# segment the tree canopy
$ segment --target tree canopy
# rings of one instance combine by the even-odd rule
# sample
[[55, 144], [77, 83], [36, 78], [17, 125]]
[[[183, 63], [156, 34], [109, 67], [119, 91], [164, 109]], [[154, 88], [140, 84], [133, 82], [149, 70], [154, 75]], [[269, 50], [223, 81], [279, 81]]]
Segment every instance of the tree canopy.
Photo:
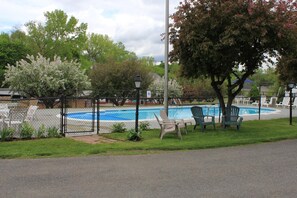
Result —
[[202, 75], [211, 79], [211, 85], [218, 97], [221, 105], [223, 114], [225, 114], [225, 104], [221, 90], [226, 82], [228, 98], [227, 106], [231, 105], [233, 100], [243, 87], [244, 81], [266, 62], [270, 62], [272, 57], [279, 57], [295, 47], [294, 45], [296, 38], [295, 30], [296, 14], [296, 3], [290, 0], [286, 1], [280, 1], [270, 0], [266, 1], [260, 0], [230, 0], [226, 1], [220, 0], [185, 0], [179, 7], [172, 17], [174, 21], [171, 25], [170, 36], [170, 40], [173, 45], [173, 49], [170, 54], [171, 60], [179, 61], [182, 67], [182, 75], [189, 77], [197, 77]]
[[5, 74], [5, 79], [4, 83], [7, 83], [12, 91], [17, 91], [22, 95], [28, 97], [41, 98], [39, 99], [43, 101], [47, 108], [52, 108], [55, 103], [55, 99], [45, 98], [46, 97], [50, 97], [71, 96], [79, 94], [85, 89], [90, 88], [90, 83], [87, 76], [80, 69], [80, 64], [75, 61], [64, 61], [58, 57], [54, 57], [52, 61], [50, 59], [46, 58], [39, 54], [36, 58], [33, 56], [27, 56], [27, 60], [21, 60], [16, 63], [16, 65], [8, 65]]
[[146, 90], [152, 80], [151, 76], [150, 76], [148, 68], [144, 66], [140, 60], [132, 59], [121, 62], [110, 61], [106, 63], [96, 64], [90, 74], [93, 89], [93, 93], [96, 95], [108, 97], [112, 97], [111, 101], [116, 105], [124, 105], [125, 101], [130, 97], [134, 97], [135, 91], [135, 86], [134, 79], [136, 75], [140, 75], [142, 79], [141, 88], [142, 90]]
[[[165, 78], [163, 77], [159, 78], [157, 78], [150, 84], [149, 89], [150, 90], [152, 91], [152, 95], [155, 97], [160, 97], [164, 95], [164, 92]], [[168, 96], [171, 98], [181, 97], [183, 94], [183, 89], [181, 85], [174, 79], [169, 79], [168, 82]]]
[[135, 54], [126, 50], [122, 42], [116, 43], [110, 39], [107, 35], [104, 35], [93, 33], [89, 35], [88, 36], [88, 40], [87, 40], [85, 48], [86, 52], [86, 56], [94, 63], [106, 63], [107, 61], [112, 60], [118, 62], [124, 61], [128, 59], [135, 58], [133, 59], [137, 58]]
[[33, 55], [37, 55], [38, 53], [48, 58], [52, 59], [56, 56], [70, 60], [74, 59], [79, 60], [81, 54], [85, 43], [87, 39], [86, 32], [87, 28], [87, 24], [83, 23], [79, 24], [79, 20], [72, 16], [70, 18], [64, 11], [60, 10], [55, 10], [51, 12], [45, 12], [44, 15], [46, 19], [44, 24], [39, 22], [31, 21], [26, 24], [30, 44], [33, 50]]
[[286, 84], [291, 83], [297, 83], [297, 51], [296, 51], [290, 55], [283, 57], [277, 66], [277, 73], [278, 71], [280, 81], [286, 85]]
[[14, 64], [18, 61], [22, 59], [25, 59], [27, 54], [29, 53], [29, 49], [22, 43], [18, 41], [12, 39], [10, 35], [4, 33], [0, 35], [0, 86], [2, 86], [2, 81], [3, 83], [4, 79], [5, 68], [7, 64]]

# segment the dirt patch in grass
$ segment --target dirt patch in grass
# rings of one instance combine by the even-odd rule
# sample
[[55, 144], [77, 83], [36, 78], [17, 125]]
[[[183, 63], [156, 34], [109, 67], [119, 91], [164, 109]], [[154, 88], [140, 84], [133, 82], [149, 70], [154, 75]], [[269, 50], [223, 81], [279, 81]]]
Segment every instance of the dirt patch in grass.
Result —
[[96, 135], [87, 135], [89, 136], [84, 136], [68, 137], [74, 140], [83, 142], [91, 144], [109, 143], [114, 143], [118, 141], [116, 140], [107, 138], [102, 136]]

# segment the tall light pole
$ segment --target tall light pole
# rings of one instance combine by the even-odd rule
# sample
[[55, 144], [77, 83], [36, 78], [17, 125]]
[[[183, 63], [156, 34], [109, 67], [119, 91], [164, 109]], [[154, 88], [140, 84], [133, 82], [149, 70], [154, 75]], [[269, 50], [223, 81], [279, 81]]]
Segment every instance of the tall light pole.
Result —
[[165, 46], [164, 63], [165, 70], [164, 79], [164, 108], [167, 115], [168, 115], [168, 62], [169, 44], [169, 0], [164, 0], [166, 1], [165, 10]]
[[290, 125], [292, 125], [292, 89], [294, 88], [295, 84], [293, 83], [288, 83], [287, 88], [288, 86], [289, 92], [289, 101], [290, 105], [289, 103], [290, 106], [289, 117], [290, 115], [289, 119], [290, 117]]
[[140, 92], [141, 83], [142, 79], [141, 81], [141, 77], [140, 75], [136, 75], [134, 80], [135, 82], [135, 87], [137, 92], [136, 103], [136, 107], [135, 122], [135, 132], [138, 133], [138, 124], [139, 108]]

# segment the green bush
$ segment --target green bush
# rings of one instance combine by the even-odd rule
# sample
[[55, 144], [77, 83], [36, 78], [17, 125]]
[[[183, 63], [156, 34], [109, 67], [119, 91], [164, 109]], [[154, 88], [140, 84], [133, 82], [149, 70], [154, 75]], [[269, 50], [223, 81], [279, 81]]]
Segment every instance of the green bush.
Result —
[[21, 126], [21, 127], [20, 137], [23, 139], [31, 139], [35, 131], [34, 127], [28, 122], [24, 122]]
[[49, 127], [47, 130], [47, 137], [52, 138], [57, 138], [58, 136], [58, 138], [62, 136], [59, 134], [59, 129], [58, 128], [54, 126], [55, 127]]
[[126, 131], [125, 124], [121, 122], [122, 123], [116, 123], [112, 125], [112, 130], [110, 131], [115, 132], [125, 132]]
[[39, 130], [35, 131], [35, 137], [38, 138], [44, 138], [45, 137], [46, 129], [44, 124], [43, 124], [37, 129]]
[[2, 128], [1, 135], [1, 141], [7, 141], [12, 140], [13, 136], [13, 135], [15, 131], [13, 128], [4, 128], [3, 130]]
[[260, 95], [259, 94], [259, 90], [256, 85], [253, 85], [249, 93], [249, 95], [251, 99], [251, 100], [256, 101], [254, 100], [258, 100]]
[[133, 141], [140, 141], [142, 139], [141, 132], [139, 132], [141, 131], [137, 132], [133, 129], [132, 129], [128, 131], [128, 140]]
[[140, 123], [139, 127], [141, 131], [148, 130], [150, 126], [149, 122], [145, 121], [146, 122], [140, 122]]

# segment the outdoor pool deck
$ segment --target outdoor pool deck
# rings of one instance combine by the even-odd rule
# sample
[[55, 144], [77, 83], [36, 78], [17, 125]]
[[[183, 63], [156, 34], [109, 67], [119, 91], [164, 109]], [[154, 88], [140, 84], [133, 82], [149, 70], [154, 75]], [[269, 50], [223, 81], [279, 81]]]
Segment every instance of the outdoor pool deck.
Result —
[[[47, 127], [55, 127], [60, 129], [60, 109], [38, 109], [36, 113], [36, 117], [31, 124], [37, 129], [43, 124]], [[90, 131], [92, 127], [90, 121], [67, 120], [67, 131]], [[259, 119], [263, 120], [281, 118], [288, 118], [288, 125], [289, 123], [289, 108], [275, 108], [277, 111], [273, 113], [265, 114], [261, 114]], [[99, 123], [100, 129], [99, 133], [109, 133], [113, 124], [117, 122], [103, 122], [103, 121]], [[260, 115], [243, 115], [244, 119], [243, 122], [249, 120], [258, 120]], [[125, 121], [126, 129], [134, 129], [135, 125], [135, 120], [131, 121]], [[95, 122], [94, 132], [84, 133], [70, 133], [66, 136], [70, 136], [86, 134], [96, 134], [96, 124]], [[156, 120], [149, 120], [150, 128], [160, 128]], [[91, 109], [76, 109], [78, 108], [73, 109], [69, 108], [67, 112], [72, 112], [91, 111]], [[297, 116], [297, 109], [292, 109], [292, 116], [295, 117]], [[193, 119], [186, 120], [189, 121], [193, 124], [195, 123]], [[216, 123], [220, 122], [219, 121], [219, 117], [216, 117]], [[297, 120], [293, 120], [294, 123]], [[99, 109], [103, 110], [104, 108]]]

